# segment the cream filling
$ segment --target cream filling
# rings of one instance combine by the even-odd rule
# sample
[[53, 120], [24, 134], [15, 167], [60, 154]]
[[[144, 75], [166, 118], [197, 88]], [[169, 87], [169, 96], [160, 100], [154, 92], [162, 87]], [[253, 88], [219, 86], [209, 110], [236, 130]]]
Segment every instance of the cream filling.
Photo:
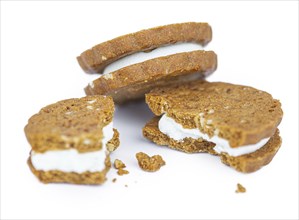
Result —
[[211, 138], [206, 134], [202, 133], [199, 129], [185, 129], [182, 125], [178, 123], [173, 119], [164, 114], [159, 121], [158, 127], [160, 131], [168, 136], [174, 140], [181, 141], [185, 138], [190, 138], [197, 139], [201, 138], [207, 141], [215, 143], [216, 145], [213, 149], [218, 153], [226, 153], [231, 156], [238, 156], [254, 152], [262, 147], [267, 143], [270, 138], [266, 138], [262, 140], [255, 144], [249, 145], [245, 145], [240, 147], [234, 148], [230, 147], [228, 140], [222, 138], [215, 135]]
[[146, 61], [147, 60], [152, 59], [163, 56], [184, 52], [188, 52], [196, 50], [200, 50], [204, 47], [196, 43], [189, 42], [185, 42], [183, 43], [178, 43], [159, 47], [155, 49], [150, 52], [138, 52], [124, 57], [114, 62], [107, 66], [104, 70], [104, 75], [106, 75], [105, 79], [106, 78], [108, 79], [112, 77], [109, 73], [130, 65]]
[[[39, 153], [32, 151], [31, 154], [31, 161], [35, 169], [44, 171], [57, 170], [65, 172], [71, 172], [82, 173], [87, 171], [92, 172], [101, 172], [105, 168], [106, 150], [104, 146], [107, 142], [113, 138], [113, 121], [103, 128], [103, 133], [104, 139], [103, 137], [102, 143], [104, 144], [102, 149], [97, 151], [83, 153], [79, 153], [76, 149], [56, 150], [47, 151], [44, 153]], [[87, 139], [83, 142], [87, 144], [90, 143], [90, 140]]]

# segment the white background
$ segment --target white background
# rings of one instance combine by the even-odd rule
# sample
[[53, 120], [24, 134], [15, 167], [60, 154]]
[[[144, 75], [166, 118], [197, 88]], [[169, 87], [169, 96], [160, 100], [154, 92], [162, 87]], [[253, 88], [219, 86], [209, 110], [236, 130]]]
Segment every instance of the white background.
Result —
[[[7, 2], [1, 2], [1, 219], [99, 219], [103, 218], [124, 219], [128, 218], [231, 219], [255, 218], [262, 219], [298, 219], [298, 1], [255, 2], [178, 2], [86, 2], [82, 1], [72, 2]], [[215, 51], [218, 55], [218, 69], [208, 80], [213, 81], [221, 81], [249, 85], [269, 92], [282, 103], [284, 118], [279, 127], [283, 141], [282, 147], [269, 165], [252, 174], [242, 174], [222, 164], [217, 157], [204, 154], [195, 154], [191, 155], [156, 146], [142, 137], [141, 128], [152, 115], [144, 103], [131, 104], [117, 108], [115, 118], [115, 126], [121, 133], [121, 146], [111, 157], [122, 159], [126, 164], [131, 174], [119, 177], [114, 168], [110, 171], [107, 182], [101, 186], [81, 186], [62, 184], [42, 184], [31, 173], [26, 163], [30, 148], [23, 131], [29, 117], [38, 111], [41, 107], [63, 99], [84, 96], [83, 87], [98, 76], [85, 74], [77, 64], [76, 56], [96, 44], [124, 34], [160, 25], [187, 21], [208, 21], [213, 28], [213, 40], [205, 49]], [[155, 173], [143, 172], [138, 166], [134, 154], [140, 151], [162, 155], [167, 164]], [[246, 194], [235, 194], [238, 181], [247, 188]], [[116, 177], [116, 184], [110, 181]]]

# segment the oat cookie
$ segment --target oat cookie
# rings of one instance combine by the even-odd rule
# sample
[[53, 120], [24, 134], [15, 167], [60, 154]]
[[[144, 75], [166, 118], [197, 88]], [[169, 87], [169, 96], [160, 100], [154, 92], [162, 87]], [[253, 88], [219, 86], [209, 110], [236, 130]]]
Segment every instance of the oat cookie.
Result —
[[104, 182], [106, 178], [106, 174], [109, 170], [111, 166], [109, 155], [111, 150], [115, 150], [119, 144], [119, 134], [117, 130], [113, 128], [112, 122], [114, 111], [114, 104], [112, 98], [107, 96], [89, 96], [87, 97], [70, 99], [61, 101], [47, 106], [43, 108], [29, 119], [27, 124], [24, 129], [28, 141], [32, 148], [28, 162], [31, 171], [44, 183], [56, 182], [80, 184], [100, 184]]
[[147, 123], [143, 130], [144, 136], [149, 139], [160, 145], [166, 145], [178, 150], [190, 153], [199, 152], [206, 152], [220, 156], [222, 162], [242, 172], [254, 172], [270, 162], [278, 150], [281, 144], [281, 139], [277, 127], [282, 119], [283, 114], [280, 102], [264, 91], [258, 90], [251, 87], [220, 82], [210, 82], [198, 80], [193, 82], [154, 89], [146, 95], [146, 101], [153, 113], [162, 117], [153, 119]]

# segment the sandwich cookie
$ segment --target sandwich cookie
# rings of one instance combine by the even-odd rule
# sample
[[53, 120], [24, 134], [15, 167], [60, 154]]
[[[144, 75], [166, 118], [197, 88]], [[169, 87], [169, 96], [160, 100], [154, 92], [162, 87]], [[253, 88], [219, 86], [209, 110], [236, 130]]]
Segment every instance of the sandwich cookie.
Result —
[[146, 101], [153, 113], [161, 117], [156, 117], [147, 123], [143, 129], [143, 135], [148, 139], [160, 145], [166, 145], [171, 148], [189, 153], [202, 152], [207, 152], [211, 154], [220, 156], [222, 162], [232, 167], [241, 172], [249, 173], [257, 170], [270, 162], [282, 144], [277, 127], [281, 122], [283, 113], [280, 102], [267, 93], [251, 87], [220, 82], [210, 82], [198, 80], [188, 83], [166, 87], [153, 89], [150, 93], [146, 94]]
[[102, 184], [106, 179], [106, 174], [109, 170], [111, 166], [109, 155], [113, 151], [119, 146], [119, 134], [117, 130], [113, 128], [114, 103], [111, 97], [101, 96], [89, 96], [87, 97], [70, 99], [57, 102], [57, 103], [46, 106], [28, 120], [28, 124], [24, 128], [27, 139], [32, 148], [28, 161], [29, 166], [34, 175], [41, 181], [45, 183], [62, 183], [85, 184]]
[[145, 93], [147, 93], [154, 88], [164, 86], [185, 82], [192, 81], [196, 79], [201, 79], [206, 77], [216, 70], [217, 66], [217, 55], [212, 51], [195, 50], [197, 51], [186, 52], [155, 58], [139, 63], [127, 66], [113, 72], [103, 75], [89, 84], [85, 89], [86, 95], [96, 95], [94, 94], [108, 95], [112, 96], [115, 102], [119, 104], [132, 100], [143, 98]]
[[161, 26], [121, 36], [103, 43], [99, 44], [88, 50], [87, 50], [77, 57], [78, 63], [85, 72], [90, 73], [102, 73], [106, 66], [115, 61], [121, 58], [134, 53], [144, 51], [150, 51], [161, 46], [183, 42], [193, 42], [204, 46], [212, 40], [212, 32], [211, 28], [207, 23], [187, 22], [188, 23], [168, 24], [170, 25]]

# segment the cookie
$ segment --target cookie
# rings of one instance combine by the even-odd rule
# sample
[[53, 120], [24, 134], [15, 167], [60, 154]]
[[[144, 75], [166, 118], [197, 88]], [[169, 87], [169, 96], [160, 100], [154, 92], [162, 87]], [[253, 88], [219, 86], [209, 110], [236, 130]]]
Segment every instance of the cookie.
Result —
[[166, 164], [162, 157], [160, 155], [156, 155], [150, 156], [145, 153], [141, 152], [140, 152], [135, 155], [138, 162], [139, 167], [143, 170], [149, 172], [155, 172], [159, 170], [160, 168]]
[[215, 143], [207, 141], [201, 138], [185, 138], [182, 140], [176, 140], [171, 138], [159, 130], [158, 124], [160, 117], [155, 117], [147, 123], [143, 129], [143, 133], [144, 137], [153, 142], [159, 145], [163, 146], [167, 146], [173, 149], [185, 152], [186, 153], [199, 153], [199, 152], [212, 154], [220, 157], [221, 161], [225, 164], [235, 169], [240, 172], [249, 173], [256, 171], [262, 167], [270, 163], [273, 158], [279, 149], [281, 145], [281, 139], [279, 135], [279, 130], [277, 129], [275, 133], [263, 147], [254, 152], [243, 155], [237, 156], [231, 156], [225, 152], [218, 153], [213, 149], [216, 145]]
[[145, 93], [149, 92], [152, 89], [158, 87], [204, 78], [211, 74], [217, 67], [217, 55], [212, 51], [206, 51], [198, 50], [196, 51], [179, 53], [171, 55], [148, 60], [143, 62], [131, 65], [110, 73], [103, 75], [88, 85], [85, 89], [86, 95], [92, 95], [99, 94], [112, 96], [115, 102], [119, 104], [132, 100], [143, 98]]
[[211, 27], [206, 23], [188, 22], [186, 23], [171, 24], [148, 29], [118, 37], [109, 41], [99, 44], [88, 50], [87, 50], [77, 57], [78, 63], [85, 72], [90, 73], [102, 73], [105, 67], [111, 63], [121, 58], [134, 53], [142, 51], [149, 51], [164, 45], [174, 44], [180, 42], [194, 42], [203, 45], [205, 45], [212, 40], [212, 32]]
[[91, 184], [101, 184], [105, 181], [105, 177], [111, 166], [109, 156], [111, 151], [115, 150], [119, 144], [119, 134], [117, 130], [113, 128], [114, 103], [111, 97], [101, 96], [87, 96], [87, 97], [64, 100], [47, 106], [43, 108], [29, 119], [27, 124], [24, 129], [28, 141], [32, 148], [28, 162], [31, 171], [37, 176], [39, 180], [45, 183], [58, 183]]
[[242, 172], [252, 172], [257, 170], [270, 162], [278, 150], [281, 144], [281, 140], [277, 127], [281, 121], [283, 113], [280, 102], [264, 91], [258, 90], [251, 87], [220, 82], [210, 82], [198, 80], [189, 83], [154, 89], [146, 95], [146, 101], [153, 113], [162, 117], [153, 119], [143, 128], [143, 133], [145, 137], [160, 145], [167, 145], [175, 149], [190, 153], [201, 152], [207, 152], [211, 154], [218, 155], [224, 163]]

